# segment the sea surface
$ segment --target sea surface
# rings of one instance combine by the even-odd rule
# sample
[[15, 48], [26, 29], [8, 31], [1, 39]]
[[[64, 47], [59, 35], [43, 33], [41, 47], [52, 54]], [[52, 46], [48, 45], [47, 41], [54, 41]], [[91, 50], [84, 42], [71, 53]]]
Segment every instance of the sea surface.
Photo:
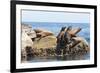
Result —
[[[22, 22], [22, 23], [31, 25], [33, 29], [44, 29], [53, 32], [56, 37], [60, 31], [62, 27], [68, 27], [68, 26], [72, 26], [72, 28], [81, 28], [82, 30], [76, 35], [85, 38], [89, 44], [90, 43], [90, 24], [89, 23], [57, 23], [57, 22]], [[89, 53], [87, 55], [85, 55], [85, 57], [84, 57], [85, 59], [89, 59], [90, 58], [90, 54]], [[42, 61], [41, 59], [35, 59], [35, 60], [33, 60], [33, 63], [34, 61]], [[55, 58], [51, 58], [50, 61], [55, 60]], [[47, 61], [47, 59], [45, 59]], [[44, 61], [44, 60], [43, 61]]]

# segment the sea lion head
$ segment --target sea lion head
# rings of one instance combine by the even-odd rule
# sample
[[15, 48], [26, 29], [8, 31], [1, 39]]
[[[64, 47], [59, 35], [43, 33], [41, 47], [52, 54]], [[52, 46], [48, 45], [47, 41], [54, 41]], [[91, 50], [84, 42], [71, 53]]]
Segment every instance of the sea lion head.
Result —
[[66, 28], [67, 27], [62, 27], [61, 31], [64, 31]]
[[72, 26], [70, 26], [67, 28], [67, 32], [68, 31], [72, 30]]

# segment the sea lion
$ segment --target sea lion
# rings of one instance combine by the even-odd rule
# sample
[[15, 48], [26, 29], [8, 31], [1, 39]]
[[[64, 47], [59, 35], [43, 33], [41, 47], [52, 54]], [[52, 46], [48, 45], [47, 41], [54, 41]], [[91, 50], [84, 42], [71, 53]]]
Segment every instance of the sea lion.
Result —
[[56, 50], [55, 50], [57, 55], [61, 55], [62, 51], [63, 50], [64, 50], [66, 42], [65, 44], [65, 41], [64, 36], [66, 29], [66, 27], [62, 27], [59, 34], [58, 33], [57, 39], [57, 43]]
[[39, 38], [40, 41], [41, 38], [45, 38], [43, 37], [54, 35], [52, 32], [46, 30], [38, 29], [34, 29], [34, 30], [36, 33], [36, 38]]
[[72, 37], [76, 36], [77, 33], [81, 31], [81, 28], [79, 28], [75, 29], [67, 30], [67, 31], [71, 36]]
[[64, 39], [64, 34], [66, 30], [66, 27], [62, 27], [59, 34], [57, 36], [57, 43], [61, 42], [60, 41], [60, 40], [64, 40], [63, 37]]
[[[75, 50], [78, 49], [78, 47], [79, 45], [81, 49], [80, 50], [84, 51], [83, 50], [87, 51], [89, 47], [88, 48], [88, 43], [87, 42], [83, 37], [83, 39], [80, 37], [76, 36], [76, 35], [80, 30], [81, 32], [81, 28], [79, 28], [75, 29], [77, 28], [73, 29], [72, 28], [70, 25], [68, 28], [64, 27], [63, 26], [60, 32], [57, 37], [57, 41], [56, 52], [58, 55], [62, 53], [63, 52], [63, 55], [67, 53], [67, 52], [64, 51], [68, 51], [69, 52], [71, 50]], [[76, 49], [74, 49], [75, 47]], [[76, 51], [72, 51], [74, 52]], [[62, 49], [62, 52], [61, 51]]]
[[74, 37], [73, 39], [77, 41], [80, 41], [80, 44], [79, 44], [84, 50], [89, 51], [90, 47], [89, 49], [89, 44], [88, 43], [84, 38], [80, 37]]
[[42, 32], [44, 30], [38, 29], [34, 29], [35, 32], [38, 33]]
[[37, 37], [44, 37], [49, 36], [54, 34], [50, 32], [39, 32], [41, 33], [36, 33]]

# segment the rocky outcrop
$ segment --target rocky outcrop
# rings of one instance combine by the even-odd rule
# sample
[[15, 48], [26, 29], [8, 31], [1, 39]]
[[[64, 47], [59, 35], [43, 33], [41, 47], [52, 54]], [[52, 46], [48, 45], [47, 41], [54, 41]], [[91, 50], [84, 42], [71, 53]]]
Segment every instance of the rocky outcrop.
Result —
[[62, 27], [60, 32], [59, 33], [57, 37], [51, 32], [46, 30], [40, 29], [32, 29], [32, 27], [30, 25], [22, 24], [22, 47], [21, 54], [22, 58], [20, 59], [25, 60], [30, 60], [31, 58], [38, 57], [42, 57], [55, 56], [55, 57], [61, 55], [61, 56], [72, 55], [77, 55], [75, 54], [80, 55], [80, 54], [82, 55], [88, 52], [89, 52], [90, 47], [89, 46], [88, 42], [83, 38], [82, 37], [77, 35], [77, 33], [81, 31], [83, 29], [79, 28], [72, 28], [70, 25], [68, 28], [64, 27]]
[[[47, 55], [47, 51], [49, 54], [50, 51], [54, 50], [56, 46], [56, 42], [57, 40], [53, 33], [49, 31], [41, 29], [34, 29], [34, 31], [30, 25], [29, 26], [25, 24], [22, 24], [22, 51], [21, 56], [22, 54], [22, 61], [24, 57], [24, 61], [26, 58], [30, 58], [26, 56], [28, 56], [32, 56], [33, 53], [35, 57], [36, 56], [42, 56]], [[30, 49], [32, 51], [31, 54], [32, 55], [30, 55], [30, 51], [29, 53]], [[27, 51], [28, 49], [29, 51]], [[48, 51], [49, 49], [49, 52]]]
[[81, 29], [80, 28], [74, 29], [73, 30], [71, 26], [67, 27], [69, 28], [63, 27], [62, 28], [60, 32], [57, 37], [57, 41], [56, 52], [58, 55], [73, 55], [78, 54], [76, 55], [80, 54], [78, 55], [83, 54], [89, 51], [89, 45], [87, 41], [83, 38], [79, 36], [77, 36], [77, 34]]
[[22, 40], [21, 38], [22, 42], [22, 49], [23, 49], [27, 46], [31, 46], [32, 48], [33, 44], [32, 38], [36, 38], [36, 34], [34, 30], [33, 32], [31, 25], [23, 24], [22, 25]]
[[32, 48], [33, 44], [33, 43], [31, 39], [27, 34], [28, 33], [22, 32], [22, 49], [23, 49], [27, 46], [31, 46]]
[[36, 34], [33, 30], [32, 32], [32, 27], [30, 25], [22, 24], [22, 30], [21, 34], [22, 32], [21, 41], [21, 60], [23, 61], [28, 59], [28, 56], [29, 52], [27, 52], [27, 47], [31, 47], [32, 48], [33, 47], [33, 43], [32, 38], [35, 38], [36, 36]]
[[33, 43], [34, 55], [38, 57], [38, 56], [42, 56], [42, 58], [46, 56], [54, 55], [55, 54], [55, 50], [56, 44], [57, 39], [52, 32], [45, 30], [38, 29], [34, 29], [34, 31], [35, 31], [37, 36], [34, 40], [33, 42], [35, 43]]

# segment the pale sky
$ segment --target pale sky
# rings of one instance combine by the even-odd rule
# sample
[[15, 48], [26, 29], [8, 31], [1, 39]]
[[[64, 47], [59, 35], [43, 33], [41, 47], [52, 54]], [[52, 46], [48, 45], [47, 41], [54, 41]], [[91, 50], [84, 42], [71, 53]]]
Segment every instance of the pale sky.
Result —
[[88, 13], [81, 13], [67, 12], [60, 12], [46, 11], [36, 11], [22, 10], [22, 22], [50, 22], [63, 23], [69, 23], [67, 22], [74, 23], [88, 23], [90, 22], [89, 18], [90, 20], [90, 14]]

